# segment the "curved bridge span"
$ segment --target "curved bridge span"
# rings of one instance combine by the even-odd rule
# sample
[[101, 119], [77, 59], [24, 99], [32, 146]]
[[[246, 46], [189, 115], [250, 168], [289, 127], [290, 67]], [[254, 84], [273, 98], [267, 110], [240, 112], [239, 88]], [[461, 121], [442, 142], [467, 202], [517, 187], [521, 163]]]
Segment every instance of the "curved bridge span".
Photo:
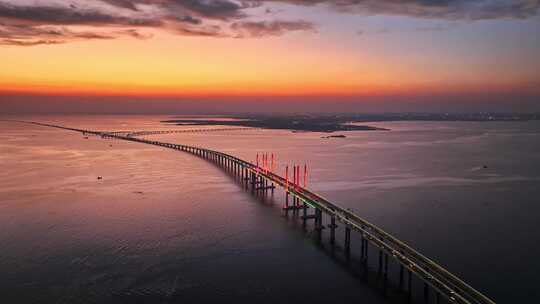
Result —
[[[348, 210], [340, 207], [320, 195], [298, 185], [292, 183], [282, 176], [264, 169], [252, 163], [218, 151], [192, 146], [155, 141], [117, 133], [96, 131], [72, 128], [56, 125], [35, 122], [17, 121], [41, 126], [50, 127], [111, 138], [158, 146], [185, 152], [212, 162], [238, 177], [255, 191], [273, 191], [276, 185], [284, 189], [286, 196], [286, 211], [302, 212], [303, 228], [308, 220], [313, 220], [317, 239], [321, 240], [323, 228], [323, 214], [330, 218], [330, 242], [333, 247], [336, 242], [336, 222], [342, 223], [344, 229], [345, 237], [343, 248], [345, 256], [350, 257], [351, 253], [351, 232], [359, 233], [361, 241], [360, 259], [362, 266], [367, 269], [368, 251], [370, 245], [379, 251], [378, 272], [382, 277], [385, 291], [387, 286], [389, 257], [399, 265], [399, 289], [406, 293], [410, 301], [412, 296], [412, 278], [413, 274], [424, 283], [424, 298], [428, 302], [430, 289], [434, 291], [436, 302], [439, 303], [443, 300], [448, 303], [481, 304], [496, 304], [492, 300], [473, 288], [438, 264], [380, 228]], [[293, 204], [289, 206], [289, 195]], [[308, 214], [310, 210], [314, 210], [313, 214]]]

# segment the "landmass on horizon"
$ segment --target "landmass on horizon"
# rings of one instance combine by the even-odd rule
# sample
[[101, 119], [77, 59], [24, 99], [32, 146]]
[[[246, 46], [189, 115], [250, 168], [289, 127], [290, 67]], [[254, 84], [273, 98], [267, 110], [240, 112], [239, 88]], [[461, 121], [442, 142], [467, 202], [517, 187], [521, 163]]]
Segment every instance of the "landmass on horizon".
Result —
[[280, 129], [291, 130], [294, 132], [328, 132], [328, 133], [340, 131], [388, 131], [389, 129], [365, 125], [359, 125], [354, 123], [363, 123], [389, 121], [473, 121], [477, 122], [498, 121], [517, 121], [540, 120], [540, 114], [536, 113], [529, 114], [515, 113], [482, 113], [413, 113], [349, 114], [298, 114], [276, 115], [248, 114], [221, 115], [218, 117], [225, 117], [232, 118], [228, 120], [207, 118], [209, 116], [176, 116], [171, 119], [162, 121], [161, 123], [177, 125], [194, 125], [198, 126], [221, 125], [248, 127], [270, 129]]

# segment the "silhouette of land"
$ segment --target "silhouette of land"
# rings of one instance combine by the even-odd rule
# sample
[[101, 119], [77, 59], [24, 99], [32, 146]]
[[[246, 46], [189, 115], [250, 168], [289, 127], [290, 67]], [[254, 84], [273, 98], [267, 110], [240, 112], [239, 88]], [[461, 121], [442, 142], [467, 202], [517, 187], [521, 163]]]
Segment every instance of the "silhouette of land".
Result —
[[270, 129], [278, 129], [291, 130], [294, 132], [327, 132], [327, 133], [339, 131], [364, 131], [387, 130], [387, 129], [365, 125], [353, 125], [348, 123], [352, 121], [348, 117], [334, 116], [309, 116], [305, 115], [283, 116], [272, 116], [252, 115], [246, 116], [241, 115], [237, 116], [229, 116], [233, 119], [227, 120], [199, 119], [177, 117], [177, 119], [162, 121], [164, 123], [182, 125], [220, 125], [248, 127]]
[[210, 117], [176, 116], [174, 119], [162, 121], [161, 123], [183, 125], [198, 125], [202, 126], [215, 125], [220, 125], [258, 128], [291, 130], [294, 132], [325, 132], [329, 133], [343, 131], [379, 131], [388, 129], [366, 125], [362, 123], [393, 121], [473, 121], [477, 122], [490, 121], [521, 121], [536, 120], [540, 119], [540, 114], [500, 113], [494, 113], [480, 112], [478, 113], [397, 113], [375, 114], [331, 114], [309, 115], [262, 115], [258, 114], [246, 115], [242, 114], [225, 116], [231, 119], [214, 119]]

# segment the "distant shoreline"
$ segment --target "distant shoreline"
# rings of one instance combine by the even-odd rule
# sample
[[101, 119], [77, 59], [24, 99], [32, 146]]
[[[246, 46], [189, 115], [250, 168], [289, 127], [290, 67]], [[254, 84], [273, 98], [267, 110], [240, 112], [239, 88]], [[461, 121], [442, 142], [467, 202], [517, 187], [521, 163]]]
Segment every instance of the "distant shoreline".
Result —
[[179, 125], [184, 126], [188, 125], [197, 126], [206, 126], [221, 125], [243, 127], [249, 127], [266, 129], [285, 130], [290, 130], [295, 133], [302, 132], [314, 132], [329, 133], [347, 131], [389, 131], [389, 129], [365, 125], [354, 125], [338, 120], [325, 118], [283, 117], [275, 117], [255, 118], [248, 119], [242, 118], [236, 120], [214, 120], [210, 119], [206, 120], [196, 119], [178, 119], [161, 121], [161, 123]]

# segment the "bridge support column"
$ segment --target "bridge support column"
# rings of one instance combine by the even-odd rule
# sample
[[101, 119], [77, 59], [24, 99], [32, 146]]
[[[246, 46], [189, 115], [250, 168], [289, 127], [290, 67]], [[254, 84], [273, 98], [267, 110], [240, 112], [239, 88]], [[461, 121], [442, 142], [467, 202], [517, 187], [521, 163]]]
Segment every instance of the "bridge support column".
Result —
[[388, 278], [388, 255], [386, 252], [384, 255], [384, 265], [383, 282], [383, 291], [386, 296]]
[[429, 287], [427, 283], [424, 283], [424, 301], [425, 303], [429, 303]]
[[286, 213], [288, 216], [289, 208], [289, 193], [290, 192], [286, 191], [285, 196], [285, 207]]
[[251, 172], [250, 175], [252, 176], [250, 176], [252, 188], [252, 191], [255, 191], [256, 183], [256, 177], [254, 172]]
[[381, 249], [379, 249], [379, 255], [378, 272], [378, 278], [380, 278], [382, 273], [383, 263], [383, 253]]
[[404, 268], [402, 264], [400, 262], [400, 266], [399, 283], [399, 290], [402, 291], [403, 291], [404, 272]]
[[440, 294], [438, 291], [436, 294], [436, 304], [440, 304]]
[[362, 225], [362, 231], [360, 235], [361, 235], [361, 253], [360, 260], [362, 265], [363, 265], [365, 250], [365, 242], [364, 233], [363, 231], [364, 227]]
[[336, 226], [337, 228], [335, 221], [336, 223], [335, 216], [333, 215], [331, 216], [330, 233], [330, 242], [332, 246], [333, 249], [335, 245], [335, 232]]
[[307, 222], [307, 205], [304, 201], [303, 206], [303, 215], [302, 219], [303, 217], [302, 226], [303, 230], [306, 230]]
[[345, 228], [345, 241], [344, 248], [346, 257], [349, 258], [350, 256], [350, 245], [351, 239], [350, 234], [351, 236], [351, 230], [349, 226], [347, 225]]
[[366, 271], [366, 275], [367, 275], [368, 265], [368, 246], [369, 244], [367, 239], [364, 240], [365, 244], [364, 249], [365, 247], [364, 258], [364, 267]]
[[320, 242], [322, 239], [322, 231], [323, 227], [322, 220], [322, 212], [320, 209], [316, 208], [315, 210], [316, 216], [315, 221], [315, 225], [317, 233], [317, 240]]
[[410, 270], [408, 268], [408, 290], [407, 288], [408, 294], [408, 302], [411, 303], [412, 301], [412, 274]]

